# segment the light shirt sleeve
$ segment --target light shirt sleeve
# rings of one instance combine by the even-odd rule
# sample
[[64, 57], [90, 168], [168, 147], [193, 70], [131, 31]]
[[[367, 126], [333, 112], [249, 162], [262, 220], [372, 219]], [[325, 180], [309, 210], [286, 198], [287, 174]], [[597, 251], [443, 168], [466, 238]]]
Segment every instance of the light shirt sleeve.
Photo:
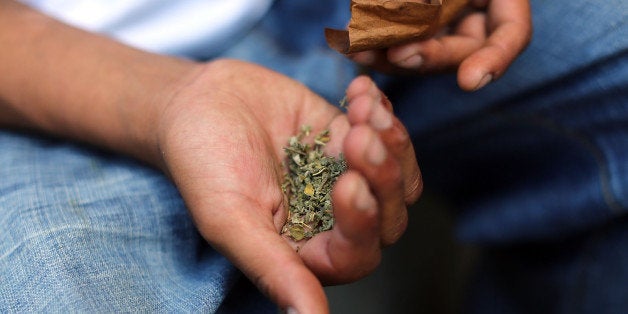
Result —
[[147, 51], [193, 58], [209, 58], [224, 49], [229, 43], [252, 27], [268, 10], [274, 0], [23, 0], [22, 2], [71, 25], [87, 30], [105, 34], [127, 44]]

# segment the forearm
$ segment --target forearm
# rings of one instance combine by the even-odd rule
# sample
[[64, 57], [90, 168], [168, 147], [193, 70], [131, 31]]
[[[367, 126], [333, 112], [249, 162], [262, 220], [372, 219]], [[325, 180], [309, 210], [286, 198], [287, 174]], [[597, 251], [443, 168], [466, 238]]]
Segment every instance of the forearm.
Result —
[[0, 127], [26, 128], [86, 142], [129, 154], [156, 164], [158, 154], [155, 137], [160, 109], [186, 79], [193, 77], [198, 68], [194, 63], [174, 58], [147, 53], [125, 46], [105, 37], [81, 31], [58, 22], [23, 5], [12, 1], [0, 0], [0, 88]]

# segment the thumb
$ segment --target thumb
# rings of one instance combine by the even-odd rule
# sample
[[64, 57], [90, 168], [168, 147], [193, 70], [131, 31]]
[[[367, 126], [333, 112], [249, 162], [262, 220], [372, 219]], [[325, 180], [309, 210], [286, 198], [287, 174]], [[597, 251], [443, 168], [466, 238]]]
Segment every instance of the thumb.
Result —
[[306, 267], [299, 256], [293, 249], [276, 231], [272, 224], [263, 227], [245, 226], [241, 221], [238, 227], [223, 228], [218, 243], [213, 245], [219, 250], [243, 272], [258, 288], [281, 308], [289, 313], [328, 313], [328, 307], [326, 297], [321, 284], [314, 274]]

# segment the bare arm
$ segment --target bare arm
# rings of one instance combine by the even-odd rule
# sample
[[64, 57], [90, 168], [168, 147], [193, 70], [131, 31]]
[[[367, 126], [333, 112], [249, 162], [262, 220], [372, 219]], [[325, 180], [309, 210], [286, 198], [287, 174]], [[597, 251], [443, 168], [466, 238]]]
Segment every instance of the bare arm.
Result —
[[108, 38], [89, 33], [67, 26], [16, 2], [3, 0], [0, 5], [0, 51], [0, 126], [28, 128], [107, 147], [154, 163], [157, 159], [144, 149], [148, 144], [155, 147], [154, 139], [146, 138], [147, 130], [156, 126], [156, 113], [173, 95], [174, 86], [188, 79], [198, 70], [196, 64], [178, 59], [143, 52], [118, 43]]
[[[412, 145], [403, 126], [393, 115], [391, 105], [369, 78], [358, 78], [348, 89], [350, 115], [345, 115], [296, 81], [265, 68], [236, 60], [218, 60], [203, 64], [148, 53], [127, 47], [104, 37], [74, 29], [13, 1], [0, 0], [0, 127], [29, 129], [86, 142], [139, 158], [163, 170], [177, 186], [200, 232], [205, 239], [228, 258], [281, 307], [297, 309], [300, 313], [326, 313], [327, 305], [321, 282], [338, 283], [354, 281], [372, 272], [379, 262], [382, 247], [394, 243], [404, 231], [407, 221], [406, 204], [418, 199], [422, 184]], [[333, 230], [321, 233], [301, 245], [299, 251], [279, 233], [288, 213], [281, 190], [283, 146], [305, 124], [312, 126], [313, 131], [330, 129], [334, 137], [327, 146], [336, 153], [343, 152], [349, 162], [349, 170], [336, 182], [332, 196], [337, 221]]]

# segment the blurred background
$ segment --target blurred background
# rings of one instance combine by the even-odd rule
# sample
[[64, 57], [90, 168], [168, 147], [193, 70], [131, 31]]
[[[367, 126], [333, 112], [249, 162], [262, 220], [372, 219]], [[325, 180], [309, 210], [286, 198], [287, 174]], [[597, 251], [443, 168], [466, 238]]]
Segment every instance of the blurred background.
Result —
[[352, 313], [371, 314], [393, 313], [397, 314], [410, 313], [460, 313], [465, 297], [465, 289], [472, 274], [479, 255], [475, 248], [457, 243], [454, 238], [453, 229], [454, 220], [451, 206], [426, 190], [418, 203], [409, 208], [409, 224], [406, 232], [399, 242], [383, 251], [382, 261], [378, 269], [368, 277], [358, 282], [346, 285], [327, 287], [326, 292], [330, 303], [331, 313]]

